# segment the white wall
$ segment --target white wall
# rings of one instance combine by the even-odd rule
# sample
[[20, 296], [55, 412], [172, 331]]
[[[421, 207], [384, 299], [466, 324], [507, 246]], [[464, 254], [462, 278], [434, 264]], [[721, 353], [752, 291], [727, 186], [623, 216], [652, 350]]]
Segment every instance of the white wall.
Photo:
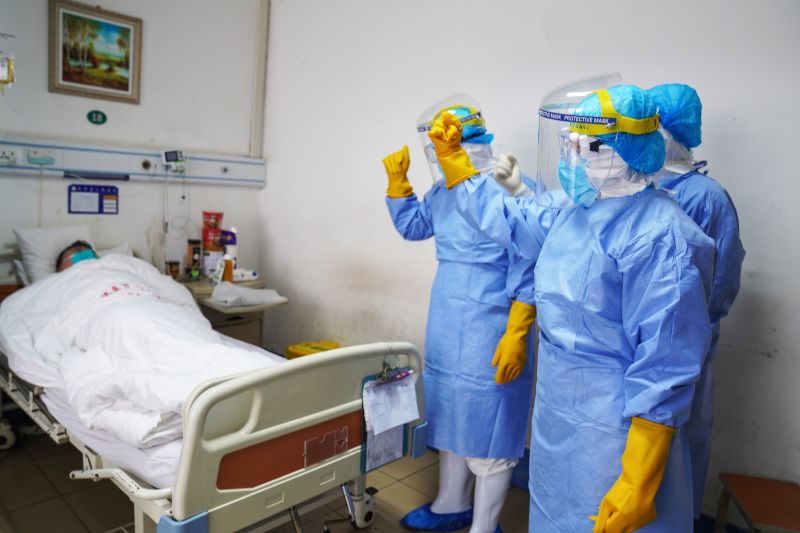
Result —
[[[101, 7], [143, 19], [141, 104], [133, 105], [48, 92], [48, 4], [46, 0], [0, 0], [0, 32], [15, 34], [17, 39], [0, 41], [0, 49], [15, 52], [17, 83], [0, 98], [0, 137], [16, 134], [105, 144], [156, 148], [180, 148], [204, 153], [246, 155], [249, 151], [257, 38], [258, 0], [223, 2], [208, 0], [138, 1], [102, 0]], [[100, 217], [66, 215], [68, 181], [44, 181], [41, 222], [43, 226], [90, 222], [96, 241], [107, 245], [130, 240], [139, 254], [149, 257], [144, 232], [149, 223], [162, 220], [163, 189], [161, 185], [130, 183], [121, 185], [120, 215]], [[235, 187], [189, 186], [187, 199], [181, 202], [182, 186], [171, 186], [167, 211], [170, 219], [189, 215], [195, 225], [200, 225], [202, 209], [226, 211], [225, 226], [238, 225], [244, 243], [239, 254], [243, 264], [258, 269], [260, 234], [257, 191]], [[11, 228], [37, 225], [38, 180], [31, 177], [18, 179], [0, 178], [0, 248], [14, 241]], [[186, 221], [176, 218], [168, 236], [168, 258], [183, 258], [186, 238], [200, 235], [191, 223], [185, 232], [178, 228]], [[103, 126], [90, 125], [85, 115], [93, 108], [106, 112], [109, 121]]]
[[290, 305], [269, 315], [269, 336], [278, 348], [295, 341], [332, 337], [348, 343], [405, 338], [423, 346], [429, 288], [435, 268], [433, 242], [405, 243], [394, 231], [384, 205], [385, 180], [381, 157], [407, 143], [412, 151], [411, 182], [421, 194], [431, 185], [414, 128], [417, 115], [438, 97], [457, 90], [472, 94], [482, 103], [489, 126], [505, 148], [517, 153], [529, 174], [535, 169], [536, 106], [549, 88], [582, 76], [618, 68], [628, 82], [646, 87], [675, 80], [695, 86], [704, 102], [704, 142], [696, 155], [711, 160], [710, 171], [728, 188], [738, 207], [747, 255], [739, 300], [723, 326], [722, 344], [718, 353], [714, 445], [706, 512], [713, 512], [718, 497], [720, 469], [795, 479], [800, 478], [800, 424], [796, 407], [800, 402], [800, 328], [796, 327], [800, 298], [796, 273], [800, 257], [798, 193], [793, 127], [800, 119], [794, 88], [800, 86], [798, 62], [800, 6], [796, 1], [671, 1], [574, 2], [390, 1], [273, 0], [271, 15], [267, 85], [265, 156], [270, 164], [269, 186], [263, 191], [261, 209], [265, 221], [263, 263], [270, 283], [290, 298]]

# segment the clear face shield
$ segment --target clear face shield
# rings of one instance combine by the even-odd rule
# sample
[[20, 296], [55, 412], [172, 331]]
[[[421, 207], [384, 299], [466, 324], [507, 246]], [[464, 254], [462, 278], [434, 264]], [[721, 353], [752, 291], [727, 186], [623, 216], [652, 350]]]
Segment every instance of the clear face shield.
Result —
[[579, 104], [595, 91], [605, 89], [622, 83], [622, 78], [617, 72], [585, 78], [558, 88], [544, 97], [539, 108], [538, 157], [536, 199], [539, 204], [546, 207], [561, 208], [573, 207], [597, 196], [597, 186], [601, 187], [605, 179], [615, 174], [619, 174], [626, 165], [610, 146], [591, 135], [578, 131], [581, 124], [598, 124], [604, 127], [610, 120], [604, 117], [575, 116]]
[[[649, 176], [635, 169], [653, 172], [663, 164], [663, 142], [657, 131], [660, 122], [655, 109], [649, 110], [647, 99], [635, 97], [642, 90], [632, 86], [623, 86], [618, 72], [581, 80], [555, 90], [546, 96], [539, 109], [539, 154], [537, 178], [537, 202], [548, 207], [568, 208], [580, 205], [588, 208], [597, 198], [626, 196], [642, 190], [649, 182]], [[611, 94], [616, 94], [624, 113], [617, 112]]]
[[436, 101], [421, 114], [417, 122], [417, 132], [425, 153], [430, 172], [434, 182], [444, 178], [436, 154], [435, 149], [428, 135], [434, 121], [446, 112], [453, 114], [459, 119], [462, 125], [462, 146], [469, 156], [474, 166], [479, 172], [484, 173], [493, 170], [497, 162], [492, 143], [493, 135], [487, 133], [480, 106], [476, 100], [468, 95], [459, 93], [448, 96]]

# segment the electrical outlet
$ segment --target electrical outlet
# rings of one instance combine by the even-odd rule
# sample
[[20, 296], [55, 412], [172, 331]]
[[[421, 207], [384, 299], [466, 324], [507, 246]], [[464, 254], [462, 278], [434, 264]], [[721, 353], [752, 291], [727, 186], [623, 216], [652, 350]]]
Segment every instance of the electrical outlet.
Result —
[[22, 149], [6, 145], [0, 145], [0, 165], [9, 166], [14, 166], [22, 162]]

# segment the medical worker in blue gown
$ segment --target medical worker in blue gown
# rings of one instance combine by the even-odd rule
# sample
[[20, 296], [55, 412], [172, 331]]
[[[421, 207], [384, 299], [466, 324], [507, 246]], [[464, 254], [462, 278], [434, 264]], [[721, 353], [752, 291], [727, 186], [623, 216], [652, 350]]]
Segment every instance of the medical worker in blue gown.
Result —
[[[436, 500], [409, 513], [401, 523], [411, 529], [449, 531], [469, 526], [472, 533], [493, 533], [500, 530], [497, 522], [507, 493], [513, 469], [524, 452], [532, 387], [532, 345], [525, 341], [535, 316], [532, 288], [532, 261], [508, 256], [508, 251], [473, 229], [455, 209], [455, 193], [447, 189], [440, 170], [458, 164], [458, 157], [472, 158], [478, 168], [490, 173], [496, 162], [492, 152], [492, 135], [487, 132], [478, 104], [466, 95], [455, 95], [437, 102], [419, 118], [418, 129], [435, 182], [421, 201], [414, 194], [406, 176], [409, 164], [408, 147], [383, 159], [389, 180], [386, 202], [395, 228], [406, 241], [434, 238], [439, 265], [431, 292], [426, 336], [425, 371], [426, 416], [429, 424], [428, 445], [439, 450], [440, 489]], [[470, 153], [468, 157], [456, 140], [454, 152], [436, 151], [428, 136], [433, 120], [444, 113], [463, 125], [463, 147]], [[496, 194], [504, 194], [499, 186], [493, 185]]]
[[[457, 209], [482, 231], [511, 252], [535, 260], [535, 295], [540, 331], [530, 470], [530, 532], [594, 531], [599, 532], [684, 532], [692, 530], [692, 486], [686, 423], [711, 336], [707, 304], [713, 276], [714, 244], [667, 194], [651, 186], [651, 175], [662, 167], [665, 151], [654, 103], [641, 88], [622, 84], [618, 74], [579, 81], [551, 92], [540, 105], [538, 176], [534, 198], [512, 198], [498, 194], [490, 178], [465, 170], [446, 174], [448, 186], [457, 192]], [[458, 125], [446, 117], [435, 125], [446, 139], [457, 136]]]
[[686, 84], [664, 84], [647, 91], [658, 107], [662, 134], [665, 140], [666, 162], [656, 181], [700, 227], [715, 242], [716, 254], [713, 285], [709, 306], [712, 335], [709, 351], [696, 390], [689, 421], [685, 427], [690, 446], [694, 491], [694, 517], [698, 518], [702, 510], [703, 497], [711, 446], [711, 431], [713, 412], [713, 362], [720, 335], [720, 322], [728, 313], [739, 291], [742, 264], [745, 254], [739, 235], [738, 217], [734, 204], [724, 188], [716, 181], [700, 171], [705, 163], [695, 161], [691, 150], [701, 144], [701, 124], [702, 104], [695, 90]]

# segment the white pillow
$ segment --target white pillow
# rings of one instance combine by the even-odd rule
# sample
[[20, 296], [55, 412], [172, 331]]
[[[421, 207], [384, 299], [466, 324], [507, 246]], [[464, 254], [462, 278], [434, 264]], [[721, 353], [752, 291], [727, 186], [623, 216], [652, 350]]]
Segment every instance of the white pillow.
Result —
[[13, 262], [17, 276], [23, 284], [25, 286], [30, 285], [30, 281], [24, 268], [24, 266], [20, 260], [14, 259]]
[[111, 254], [121, 254], [130, 256], [134, 256], [133, 252], [128, 241], [123, 244], [112, 248], [103, 249], [101, 250], [99, 249], [96, 251], [99, 257], [104, 257]]
[[18, 247], [22, 256], [24, 268], [30, 282], [34, 283], [55, 271], [55, 262], [60, 252], [75, 241], [81, 240], [92, 243], [91, 234], [88, 225], [77, 225], [64, 227], [46, 228], [14, 229]]

